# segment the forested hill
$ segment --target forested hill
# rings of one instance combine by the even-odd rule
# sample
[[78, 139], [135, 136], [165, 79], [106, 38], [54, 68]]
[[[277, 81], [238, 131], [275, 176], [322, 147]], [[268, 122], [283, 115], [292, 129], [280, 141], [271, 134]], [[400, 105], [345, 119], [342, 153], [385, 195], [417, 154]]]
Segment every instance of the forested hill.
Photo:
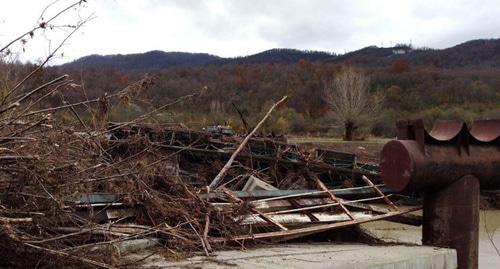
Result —
[[390, 48], [379, 48], [375, 46], [368, 47], [327, 60], [334, 63], [351, 63], [359, 65], [376, 66], [384, 66], [402, 61], [415, 66], [421, 66], [451, 69], [458, 68], [500, 68], [500, 39], [481, 39], [466, 42], [449, 48], [443, 49], [420, 48], [415, 49], [407, 45], [400, 45]]
[[91, 68], [105, 69], [126, 70], [149, 69], [163, 69], [172, 67], [185, 66], [201, 65], [218, 62], [223, 59], [220, 57], [204, 53], [167, 52], [159, 51], [150, 51], [145, 53], [131, 54], [121, 55], [123, 54], [111, 55], [92, 55], [86, 56], [64, 65], [64, 67], [77, 68], [82, 68], [86, 69]]
[[64, 65], [63, 67], [82, 69], [97, 68], [102, 69], [129, 70], [152, 69], [164, 69], [174, 67], [202, 66], [209, 64], [244, 63], [295, 63], [301, 59], [312, 61], [322, 61], [334, 57], [334, 55], [326, 52], [310, 51], [303, 51], [292, 49], [273, 49], [243, 57], [229, 58], [224, 58], [204, 53], [169, 52], [157, 51], [152, 51], [144, 53], [120, 55], [94, 55], [86, 56]]
[[[128, 121], [148, 111], [151, 105], [156, 107], [170, 103], [180, 97], [204, 89], [203, 94], [191, 101], [169, 108], [168, 112], [157, 115], [159, 121], [180, 122], [192, 128], [200, 129], [209, 125], [227, 124], [240, 131], [245, 130], [235, 106], [251, 124], [256, 123], [270, 105], [284, 95], [288, 96], [286, 106], [274, 113], [264, 129], [278, 133], [335, 135], [341, 125], [337, 120], [326, 97], [331, 82], [341, 71], [341, 65], [351, 63], [369, 78], [369, 92], [384, 97], [383, 107], [378, 113], [362, 115], [363, 121], [359, 133], [391, 137], [396, 134], [395, 121], [399, 119], [422, 118], [429, 127], [435, 119], [462, 119], [466, 120], [500, 118], [500, 39], [470, 41], [447, 49], [417, 49], [404, 45], [387, 48], [369, 47], [342, 55], [323, 52], [286, 49], [275, 49], [248, 56], [236, 58], [222, 58], [213, 55], [154, 51], [142, 54], [103, 56], [89, 56], [65, 65], [44, 69], [42, 81], [50, 81], [62, 73], [69, 74], [73, 81], [81, 81], [84, 86], [79, 90], [66, 92], [64, 97], [67, 102], [77, 102], [83, 98], [96, 98], [120, 91], [135, 81], [140, 81], [147, 72], [155, 83], [146, 91], [139, 91], [137, 100], [118, 105], [109, 111], [109, 121]], [[53, 106], [61, 106], [61, 97], [54, 95], [50, 100]], [[27, 70], [29, 66], [18, 66]]]
[[227, 58], [224, 62], [233, 63], [295, 63], [302, 59], [310, 61], [322, 61], [330, 59], [335, 58], [335, 54], [330, 53], [326, 52], [316, 51], [307, 51], [291, 49], [273, 49], [265, 51], [256, 54], [243, 57], [231, 58]]
[[450, 69], [459, 68], [500, 68], [500, 39], [480, 39], [466, 42], [446, 49], [414, 48], [407, 45], [398, 45], [389, 48], [372, 46], [341, 55], [329, 52], [313, 51], [306, 51], [291, 49], [273, 49], [247, 56], [232, 58], [225, 58], [203, 53], [168, 52], [158, 51], [152, 51], [144, 53], [120, 55], [94, 55], [86, 56], [64, 65], [63, 67], [82, 69], [96, 68], [101, 69], [129, 70], [160, 69], [175, 67], [201, 66], [209, 64], [248, 63], [269, 63], [292, 64], [302, 59], [313, 62], [348, 63], [364, 66], [382, 66], [395, 65], [395, 68], [405, 69], [407, 65], [433, 67]]

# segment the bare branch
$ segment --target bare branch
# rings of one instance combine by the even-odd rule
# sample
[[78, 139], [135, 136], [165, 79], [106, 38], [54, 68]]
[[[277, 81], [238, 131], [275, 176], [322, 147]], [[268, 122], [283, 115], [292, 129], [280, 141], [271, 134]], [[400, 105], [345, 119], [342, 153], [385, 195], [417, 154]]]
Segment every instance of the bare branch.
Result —
[[[11, 45], [36, 31], [40, 29], [45, 29], [50, 22], [51, 22], [72, 8], [82, 4], [86, 2], [86, 0], [79, 0], [68, 6], [60, 11], [52, 17], [46, 21], [41, 21], [33, 28], [29, 30], [23, 34], [12, 40], [0, 49], [0, 53], [1, 53], [11, 46]], [[44, 12], [45, 13], [47, 9], [47, 8], [51, 6], [52, 4], [48, 6], [47, 6], [42, 13], [39, 20], [41, 20]]]
[[78, 23], [75, 27], [59, 44], [44, 60], [41, 64], [40, 64], [31, 72], [26, 76], [19, 82], [8, 92], [4, 98], [4, 101], [12, 94], [23, 84], [36, 73], [48, 63], [60, 49], [72, 35], [78, 31], [82, 26], [94, 18], [92, 15], [86, 19]]

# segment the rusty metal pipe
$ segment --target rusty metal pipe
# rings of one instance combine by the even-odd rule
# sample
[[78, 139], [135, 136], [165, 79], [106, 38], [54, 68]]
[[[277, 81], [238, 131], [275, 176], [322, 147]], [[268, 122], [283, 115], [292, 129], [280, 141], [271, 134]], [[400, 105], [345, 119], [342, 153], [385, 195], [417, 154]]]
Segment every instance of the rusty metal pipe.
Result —
[[438, 190], [466, 175], [473, 175], [478, 178], [482, 189], [500, 189], [500, 120], [476, 121], [469, 132], [464, 122], [454, 121], [437, 121], [430, 133], [424, 130], [422, 120], [398, 123], [398, 140], [391, 141], [385, 145], [381, 153], [380, 165], [382, 178], [387, 186], [395, 191], [401, 191], [405, 190], [418, 191]]
[[385, 184], [391, 189], [398, 192], [405, 190], [417, 191], [432, 190], [438, 190], [466, 175], [473, 175], [478, 178], [482, 189], [500, 189], [500, 149], [495, 145], [469, 145], [467, 154], [463, 149], [460, 153], [455, 145], [445, 145], [441, 144], [433, 145], [425, 145], [425, 153], [421, 148], [418, 142], [413, 140], [394, 140], [387, 143], [382, 150], [380, 163], [381, 169], [381, 174]]

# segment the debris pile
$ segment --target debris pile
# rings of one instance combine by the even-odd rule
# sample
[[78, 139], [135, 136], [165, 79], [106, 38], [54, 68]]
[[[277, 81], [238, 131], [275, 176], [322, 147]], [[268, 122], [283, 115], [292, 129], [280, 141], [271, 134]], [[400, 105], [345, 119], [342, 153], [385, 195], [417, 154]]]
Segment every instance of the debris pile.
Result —
[[[398, 208], [391, 202], [389, 190], [380, 184], [377, 168], [367, 169], [360, 167], [353, 156], [332, 151], [303, 152], [298, 146], [274, 139], [253, 137], [260, 125], [271, 112], [273, 108], [247, 137], [221, 136], [179, 128], [133, 123], [110, 123], [106, 129], [91, 129], [82, 122], [83, 129], [77, 131], [51, 119], [50, 114], [26, 112], [10, 115], [1, 128], [0, 215], [0, 248], [4, 258], [0, 263], [1, 267], [95, 267], [110, 268], [130, 266], [119, 259], [115, 244], [133, 239], [152, 238], [166, 254], [178, 257], [187, 252], [202, 251], [208, 256], [212, 250], [263, 240], [282, 241], [332, 229], [382, 219], [419, 225], [420, 219]], [[386, 208], [367, 204], [375, 201], [385, 203]]]

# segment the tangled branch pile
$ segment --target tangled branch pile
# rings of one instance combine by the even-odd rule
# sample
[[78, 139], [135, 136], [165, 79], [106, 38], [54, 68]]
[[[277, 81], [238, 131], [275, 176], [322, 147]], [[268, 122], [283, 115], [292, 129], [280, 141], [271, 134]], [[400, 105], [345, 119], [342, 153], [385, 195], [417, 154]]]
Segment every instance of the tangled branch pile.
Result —
[[[111, 148], [105, 136], [82, 122], [81, 130], [62, 125], [47, 112], [61, 108], [46, 109], [35, 112], [30, 109], [42, 97], [33, 95], [33, 90], [12, 102], [3, 104], [0, 132], [1, 153], [0, 190], [0, 227], [2, 266], [33, 267], [37, 265], [70, 264], [74, 261], [79, 267], [84, 259], [86, 265], [97, 265], [89, 259], [96, 250], [91, 248], [109, 242], [118, 236], [124, 240], [123, 233], [133, 238], [146, 234], [159, 234], [168, 239], [162, 242], [171, 250], [199, 248], [199, 240], [192, 230], [203, 231], [202, 221], [209, 210], [206, 202], [196, 196], [196, 190], [180, 181], [181, 179], [171, 173], [172, 163], [157, 149], [150, 147], [135, 155], [124, 158], [109, 153]], [[133, 228], [119, 222], [102, 225], [95, 219], [103, 212], [78, 200], [87, 193], [120, 193], [120, 199], [112, 202], [137, 209]], [[48, 92], [70, 84], [63, 77], [48, 84]], [[228, 218], [219, 220], [219, 233], [226, 233]], [[110, 257], [99, 253], [95, 259], [103, 263]], [[132, 148], [144, 142], [139, 139], [128, 144]], [[71, 105], [63, 105], [74, 112], [76, 118], [81, 119]], [[115, 95], [123, 98], [125, 91]], [[213, 217], [212, 223], [217, 223], [217, 218]]]
[[[104, 98], [82, 102], [86, 104], [97, 103], [97, 110], [88, 109], [96, 123], [86, 124], [75, 108], [79, 104], [65, 104], [59, 107], [30, 110], [40, 98], [29, 92], [20, 98], [21, 102], [5, 104], [1, 125], [0, 216], [0, 250], [4, 256], [0, 265], [11, 267], [78, 267], [87, 266], [108, 268], [127, 265], [118, 258], [120, 254], [113, 249], [116, 243], [138, 238], [155, 237], [169, 255], [180, 256], [187, 252], [212, 250], [227, 247], [228, 240], [251, 237], [254, 231], [273, 231], [268, 226], [276, 226], [287, 231], [285, 227], [227, 191], [243, 189], [251, 178], [259, 178], [273, 188], [285, 190], [316, 188], [316, 175], [322, 171], [332, 171], [332, 166], [322, 162], [317, 157], [303, 153], [296, 146], [266, 138], [251, 138], [247, 145], [237, 138], [156, 125], [135, 124], [147, 119], [157, 111], [197, 95], [184, 96], [139, 117], [131, 122], [110, 124], [103, 130], [102, 125], [112, 99], [134, 98], [137, 93], [146, 90], [153, 81], [148, 77], [118, 93]], [[208, 187], [237, 148], [241, 150], [222, 177], [219, 188], [225, 197], [211, 193]], [[74, 117], [78, 127], [61, 124], [49, 111], [68, 110]], [[353, 173], [360, 173], [357, 169], [335, 168], [340, 185], [352, 181]], [[46, 84], [49, 92], [72, 84], [64, 76]], [[327, 207], [333, 207], [331, 202], [319, 201]], [[265, 222], [256, 219], [250, 214], [258, 214]], [[337, 214], [344, 214], [337, 209], [331, 212]]]

